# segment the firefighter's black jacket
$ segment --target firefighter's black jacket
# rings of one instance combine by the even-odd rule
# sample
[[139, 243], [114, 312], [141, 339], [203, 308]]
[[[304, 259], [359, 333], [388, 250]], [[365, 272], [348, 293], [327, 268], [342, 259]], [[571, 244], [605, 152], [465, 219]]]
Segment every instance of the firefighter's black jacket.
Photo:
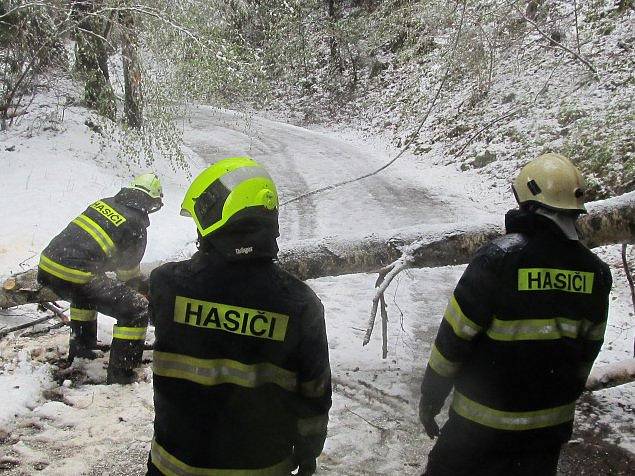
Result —
[[[51, 241], [42, 254], [39, 267], [61, 279], [68, 281], [80, 283], [88, 281], [92, 275], [109, 271], [122, 271], [124, 281], [138, 274], [138, 266], [145, 251], [147, 240], [148, 214], [137, 203], [134, 192], [123, 189], [116, 196], [100, 199], [92, 204]], [[134, 273], [127, 277], [125, 273]]]
[[575, 401], [580, 395], [593, 362], [602, 345], [607, 316], [611, 277], [609, 268], [580, 242], [568, 240], [549, 219], [529, 212], [511, 211], [506, 216], [507, 235], [482, 247], [470, 263], [455, 289], [439, 329], [422, 384], [422, 404], [437, 414], [453, 386], [454, 390], [449, 422], [452, 432], [472, 444], [518, 451], [547, 446], [559, 445], [571, 436]]
[[270, 258], [228, 261], [219, 254], [199, 251], [191, 260], [166, 264], [153, 271], [150, 278], [150, 307], [155, 326], [153, 376], [155, 413], [154, 435], [149, 474], [201, 474], [202, 469], [251, 469], [250, 474], [289, 474], [292, 452], [298, 461], [316, 458], [322, 452], [331, 401], [331, 387], [327, 340], [322, 304], [310, 288], [278, 267]]

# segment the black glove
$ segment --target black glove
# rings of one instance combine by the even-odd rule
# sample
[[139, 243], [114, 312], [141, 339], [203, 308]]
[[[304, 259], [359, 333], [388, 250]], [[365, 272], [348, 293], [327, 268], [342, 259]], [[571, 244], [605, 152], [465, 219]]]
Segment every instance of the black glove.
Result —
[[299, 467], [296, 476], [311, 476], [316, 472], [317, 468], [317, 464], [315, 459], [311, 459], [305, 461], [299, 462]]
[[429, 437], [433, 439], [438, 436], [440, 432], [439, 427], [435, 420], [435, 416], [438, 414], [438, 410], [426, 404], [422, 401], [420, 401], [419, 408], [419, 418], [424, 428], [426, 433]]

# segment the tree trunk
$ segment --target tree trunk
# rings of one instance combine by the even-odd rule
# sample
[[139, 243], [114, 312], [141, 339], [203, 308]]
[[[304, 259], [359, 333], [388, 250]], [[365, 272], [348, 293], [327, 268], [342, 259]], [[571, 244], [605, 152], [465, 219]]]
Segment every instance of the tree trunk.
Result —
[[[318, 240], [308, 240], [282, 250], [278, 259], [284, 268], [302, 279], [308, 279], [326, 276], [376, 271], [398, 259], [409, 246], [414, 258], [413, 267], [432, 267], [467, 263], [477, 249], [492, 239], [503, 234], [503, 226], [499, 224], [476, 224], [458, 223], [410, 227], [387, 234], [374, 234], [359, 238], [325, 238]], [[585, 244], [590, 247], [619, 243], [632, 243], [635, 239], [635, 191], [619, 197], [588, 204], [589, 214], [583, 216], [578, 223]]]
[[135, 129], [141, 129], [143, 121], [143, 110], [142, 77], [139, 50], [139, 43], [133, 15], [131, 11], [125, 10], [120, 13], [120, 23], [122, 27], [122, 54], [125, 98], [124, 105], [124, 114], [127, 125]]
[[635, 381], [635, 359], [622, 361], [613, 363], [596, 368], [594, 367], [589, 376], [586, 383], [586, 389], [590, 391], [594, 391], [621, 385]]
[[[430, 267], [463, 264], [468, 262], [478, 248], [504, 232], [501, 224], [485, 224], [451, 223], [431, 226], [415, 226], [387, 233], [378, 233], [356, 238], [343, 238], [331, 237], [292, 244], [282, 249], [279, 255], [279, 263], [285, 269], [303, 280], [321, 277], [376, 271], [400, 258], [406, 250], [413, 255], [412, 267]], [[635, 191], [616, 198], [588, 204], [589, 214], [579, 219], [579, 225], [585, 244], [592, 247], [610, 244], [635, 242]], [[40, 287], [35, 280], [36, 272], [32, 270], [11, 278], [17, 281], [0, 292], [0, 309], [32, 302], [42, 302], [58, 299], [50, 290]]]
[[108, 58], [106, 47], [106, 39], [103, 35], [105, 29], [102, 25], [103, 21], [99, 16], [90, 15], [96, 11], [96, 0], [74, 0], [73, 5], [73, 13], [77, 26], [75, 33], [76, 43], [75, 47], [76, 69], [83, 77], [85, 85], [84, 99], [87, 107], [97, 110], [100, 114], [112, 120], [116, 119], [116, 105], [114, 93], [110, 82], [107, 62]]
[[343, 69], [337, 40], [335, 33], [335, 25], [337, 21], [337, 11], [335, 3], [335, 0], [326, 0], [327, 6], [329, 39], [328, 39], [331, 64], [335, 67], [337, 71], [341, 73]]

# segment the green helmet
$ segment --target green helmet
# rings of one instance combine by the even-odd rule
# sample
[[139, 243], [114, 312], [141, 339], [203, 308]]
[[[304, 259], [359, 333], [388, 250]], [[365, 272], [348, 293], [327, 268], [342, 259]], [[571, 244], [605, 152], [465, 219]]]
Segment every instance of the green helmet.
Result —
[[234, 222], [244, 217], [270, 217], [274, 216], [277, 224], [278, 196], [275, 184], [265, 169], [250, 157], [235, 157], [222, 160], [210, 166], [198, 175], [190, 186], [186, 193], [181, 206], [181, 215], [192, 217], [196, 224], [201, 237], [206, 237], [221, 229], [230, 222]]
[[152, 173], [147, 173], [138, 176], [133, 180], [127, 188], [139, 190], [145, 193], [150, 197], [154, 199], [159, 199], [163, 197], [162, 186], [156, 174]]

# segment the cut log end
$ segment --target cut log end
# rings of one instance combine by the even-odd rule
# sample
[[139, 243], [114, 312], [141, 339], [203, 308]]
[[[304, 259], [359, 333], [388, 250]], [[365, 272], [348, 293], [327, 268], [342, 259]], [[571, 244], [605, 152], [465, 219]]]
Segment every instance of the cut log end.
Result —
[[9, 277], [3, 284], [3, 289], [6, 291], [12, 291], [16, 289], [17, 285], [17, 279], [14, 277]]

